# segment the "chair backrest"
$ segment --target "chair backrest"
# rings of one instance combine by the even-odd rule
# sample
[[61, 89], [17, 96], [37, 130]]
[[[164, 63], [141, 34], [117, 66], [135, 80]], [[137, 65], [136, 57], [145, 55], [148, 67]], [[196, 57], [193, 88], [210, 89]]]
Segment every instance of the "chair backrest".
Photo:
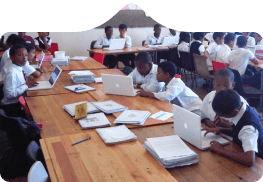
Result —
[[51, 45], [49, 49], [49, 52], [54, 56], [55, 56], [54, 53], [55, 51], [59, 51], [58, 43], [51, 43]]
[[131, 67], [127, 66], [125, 66], [122, 71], [124, 74], [129, 75], [133, 70]]
[[94, 59], [98, 62], [102, 64], [103, 64], [104, 59], [105, 55], [101, 53], [97, 53], [97, 51], [94, 55], [93, 59]]
[[23, 96], [20, 96], [19, 99], [19, 101], [26, 113], [26, 114], [30, 114], [31, 116], [31, 113], [29, 109]]
[[177, 47], [173, 48], [169, 48], [170, 61], [171, 61], [177, 66], [175, 67], [182, 68], [182, 64], [180, 59], [179, 58], [178, 54]]
[[218, 70], [222, 68], [227, 68], [226, 64], [224, 63], [212, 60], [213, 70], [214, 73]]
[[41, 150], [39, 146], [36, 142], [32, 140], [27, 147], [26, 152], [27, 155], [31, 160], [33, 162], [39, 161], [41, 159], [38, 159], [39, 154], [40, 150]]
[[179, 51], [180, 56], [179, 60], [180, 59], [182, 64], [182, 68], [183, 68], [188, 71], [195, 71], [195, 66], [193, 60], [192, 60], [189, 52], [183, 52]]
[[[90, 49], [94, 49], [94, 46], [96, 42], [96, 40], [92, 41], [90, 45]], [[94, 53], [89, 52], [90, 57], [93, 57], [94, 55]]]
[[28, 174], [28, 178], [27, 181], [30, 182], [44, 182], [48, 181], [49, 177], [48, 174], [45, 169], [42, 163], [43, 162], [37, 161], [31, 166], [31, 167]]
[[239, 93], [239, 95], [243, 96], [241, 97], [246, 97], [246, 94], [243, 88], [242, 80], [240, 74], [237, 70], [232, 69], [228, 68], [234, 73], [234, 79], [235, 85], [233, 89], [234, 90]]
[[193, 54], [195, 69], [199, 75], [205, 78], [208, 78], [210, 76], [206, 60], [200, 55], [194, 54]]

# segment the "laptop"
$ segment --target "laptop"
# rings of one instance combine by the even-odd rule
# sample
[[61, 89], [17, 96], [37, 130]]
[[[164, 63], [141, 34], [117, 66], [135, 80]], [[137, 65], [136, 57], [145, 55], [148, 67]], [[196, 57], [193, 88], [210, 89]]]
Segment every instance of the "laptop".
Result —
[[174, 130], [175, 134], [176, 134], [183, 139], [201, 150], [205, 150], [211, 147], [210, 142], [214, 140], [224, 145], [228, 143], [229, 143], [229, 141], [223, 138], [212, 133], [208, 133], [204, 138], [204, 135], [206, 131], [201, 131], [201, 120], [200, 116], [193, 113], [183, 108], [173, 104], [174, 124]]
[[109, 48], [104, 48], [102, 49], [109, 50], [116, 50], [123, 49], [125, 45], [125, 39], [111, 39], [110, 42]]
[[102, 79], [102, 83], [104, 91], [104, 93], [109, 94], [119, 95], [130, 96], [136, 96], [137, 94], [136, 92], [141, 89], [134, 89], [132, 78], [131, 76], [115, 75], [105, 74], [101, 74]]
[[165, 47], [171, 46], [175, 44], [175, 39], [177, 38], [173, 37], [164, 37], [163, 43], [160, 45], [148, 45], [149, 48], [152, 48]]
[[62, 71], [62, 69], [60, 67], [56, 66], [50, 77], [48, 81], [39, 81], [37, 86], [35, 86], [27, 89], [30, 90], [36, 90], [49, 89], [53, 88], [54, 85]]
[[38, 63], [39, 64], [29, 65], [35, 68], [36, 70], [36, 68], [40, 68], [44, 59], [45, 55], [46, 54], [42, 51], [40, 55], [40, 57]]

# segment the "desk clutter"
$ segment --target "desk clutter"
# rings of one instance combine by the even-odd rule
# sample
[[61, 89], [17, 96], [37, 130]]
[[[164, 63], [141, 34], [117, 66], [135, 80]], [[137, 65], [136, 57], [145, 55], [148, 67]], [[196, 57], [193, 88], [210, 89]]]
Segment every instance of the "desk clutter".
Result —
[[67, 74], [71, 75], [71, 78], [73, 82], [78, 84], [83, 83], [91, 83], [95, 81], [94, 78], [95, 74], [88, 70], [84, 70], [82, 71], [72, 71]]

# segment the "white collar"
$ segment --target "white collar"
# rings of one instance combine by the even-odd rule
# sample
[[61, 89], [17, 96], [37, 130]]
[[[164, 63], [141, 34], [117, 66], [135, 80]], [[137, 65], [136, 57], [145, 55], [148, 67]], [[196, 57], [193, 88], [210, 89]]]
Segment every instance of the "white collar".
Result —
[[246, 111], [246, 107], [247, 107], [245, 103], [242, 102], [242, 106], [237, 115], [231, 119], [231, 122], [236, 126], [238, 122], [241, 118], [245, 112]]
[[19, 71], [22, 72], [22, 67], [12, 63], [12, 67], [13, 67]]

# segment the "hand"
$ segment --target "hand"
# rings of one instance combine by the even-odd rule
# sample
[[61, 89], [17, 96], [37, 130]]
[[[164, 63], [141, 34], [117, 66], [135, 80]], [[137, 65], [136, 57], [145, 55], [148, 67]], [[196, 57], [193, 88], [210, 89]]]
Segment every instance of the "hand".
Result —
[[43, 70], [45, 69], [40, 68], [36, 68], [36, 70], [42, 73], [46, 72]]
[[204, 119], [204, 122], [206, 125], [207, 126], [210, 128], [216, 128], [217, 126], [213, 123], [215, 122], [213, 122], [209, 119]]
[[32, 87], [39, 85], [37, 84], [39, 83], [35, 82], [33, 78], [27, 78], [26, 80], [26, 84], [29, 88]]
[[225, 120], [219, 117], [220, 122], [219, 122], [218, 126], [226, 128], [232, 128], [232, 127], [231, 123], [227, 120]]
[[141, 89], [141, 84], [138, 84], [134, 85], [134, 88], [139, 89]]
[[201, 131], [205, 131], [204, 130], [207, 132], [203, 135], [205, 136], [209, 133], [213, 133], [217, 135], [219, 135], [222, 128], [219, 127], [213, 128], [204, 127]]
[[138, 95], [143, 97], [147, 97], [148, 96], [148, 92], [147, 92], [143, 90], [139, 90], [138, 92], [137, 90]]
[[43, 52], [48, 52], [48, 49], [43, 49]]
[[218, 142], [216, 141], [212, 141], [210, 142], [211, 146], [210, 151], [217, 153], [219, 153], [220, 154], [223, 149], [224, 151], [224, 147]]

